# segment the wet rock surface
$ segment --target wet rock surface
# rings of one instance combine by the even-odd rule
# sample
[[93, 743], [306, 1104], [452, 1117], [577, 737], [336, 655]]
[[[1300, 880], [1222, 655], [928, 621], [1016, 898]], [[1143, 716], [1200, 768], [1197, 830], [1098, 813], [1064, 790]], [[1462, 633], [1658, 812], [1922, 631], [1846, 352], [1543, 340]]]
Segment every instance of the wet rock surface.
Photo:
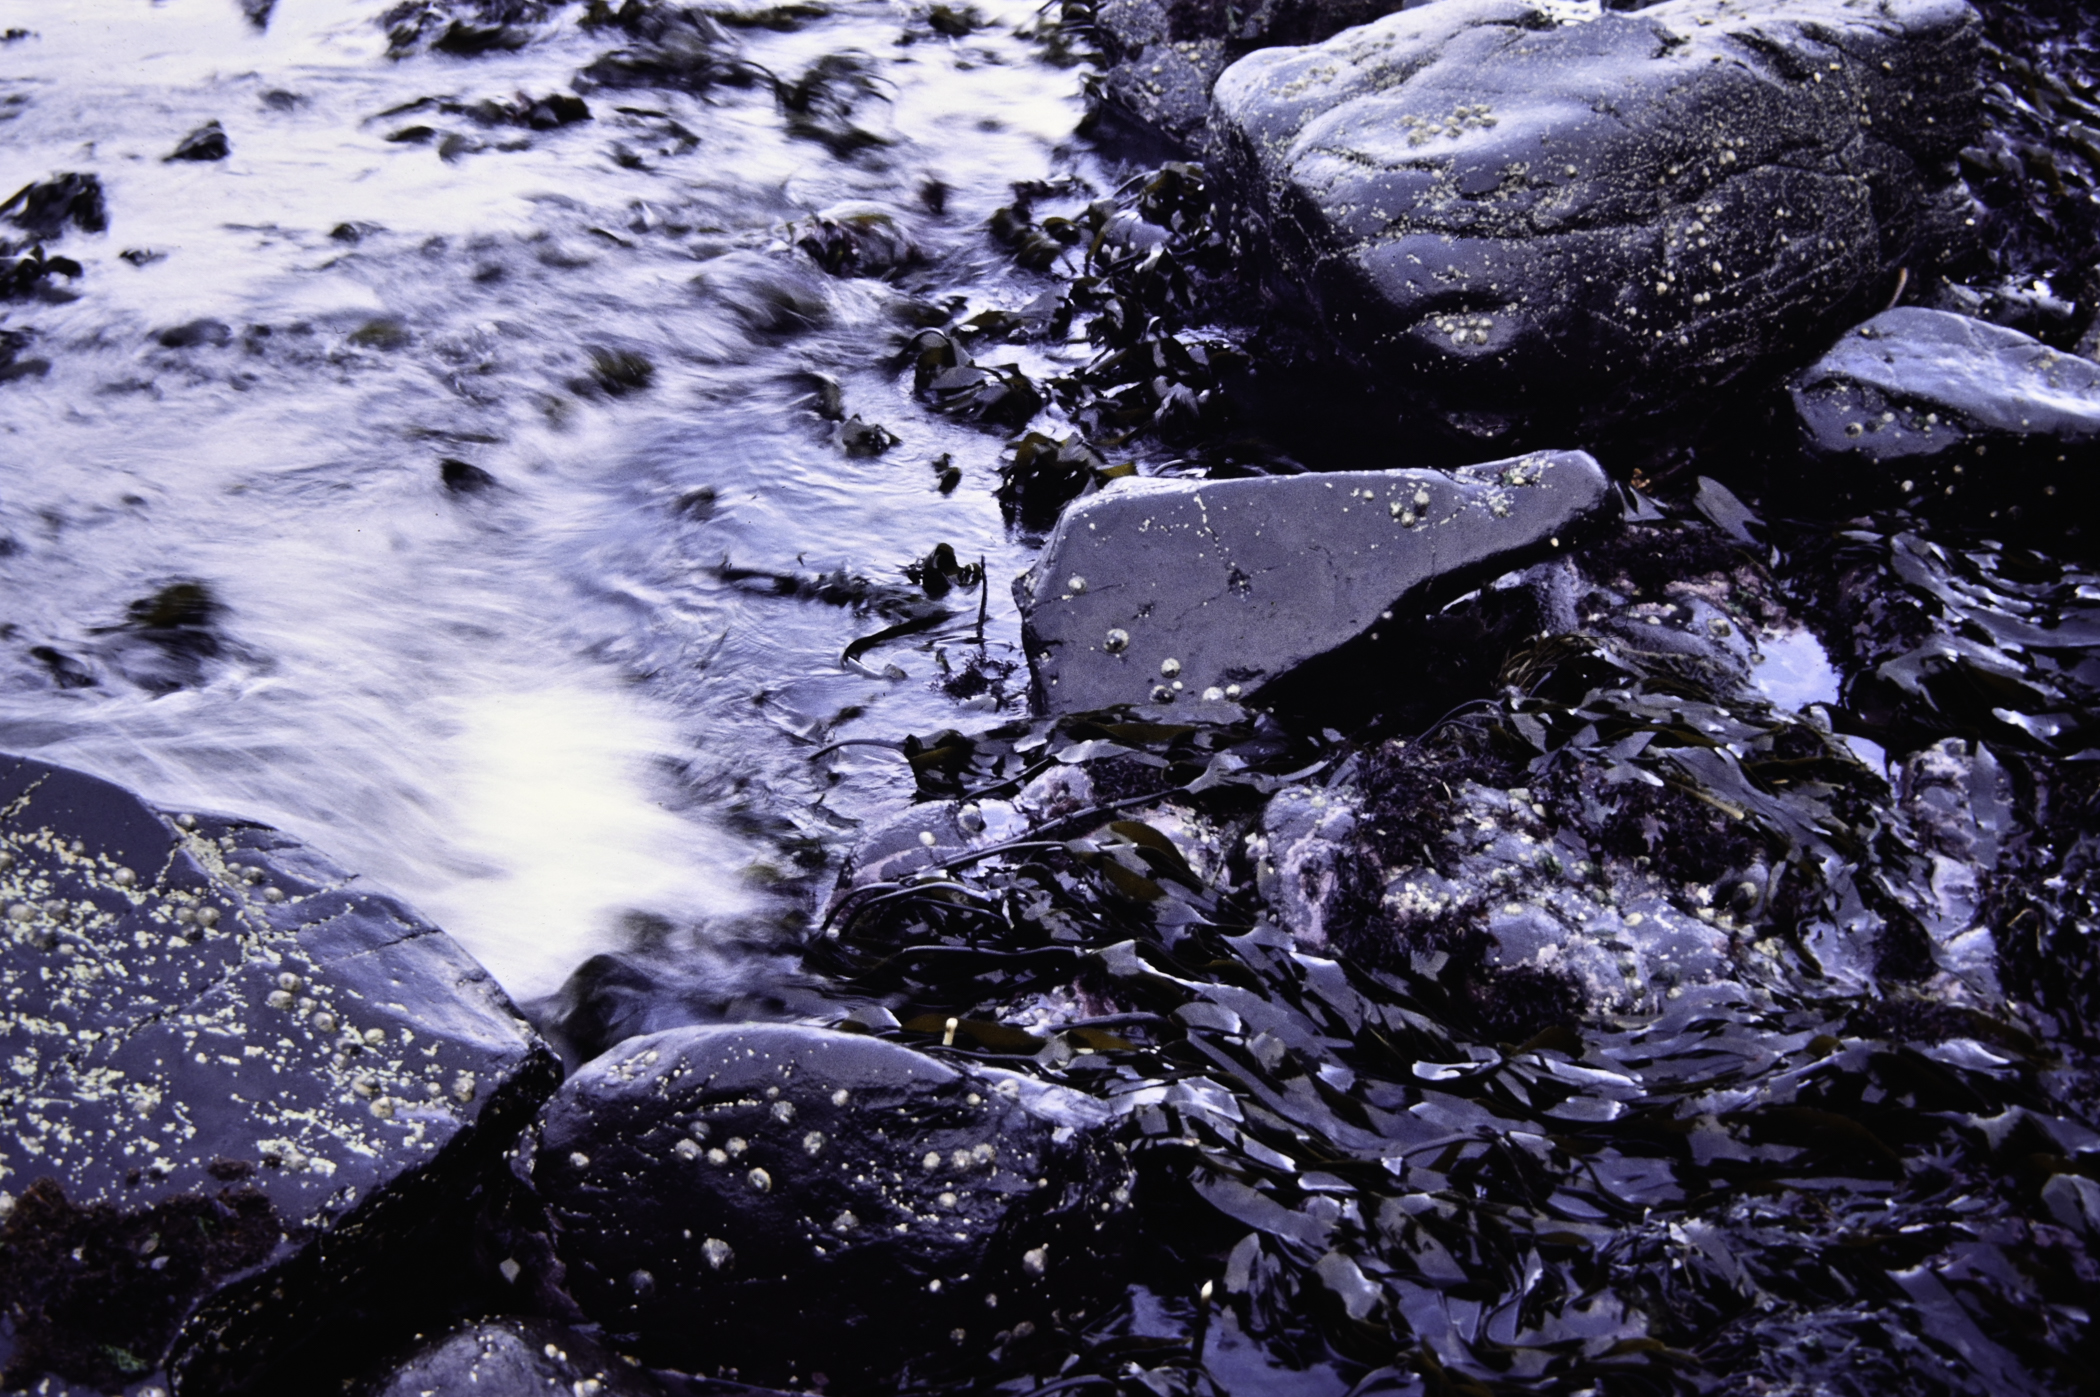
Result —
[[1901, 506], [1958, 519], [1980, 515], [1998, 527], [2082, 537], [2093, 498], [2090, 463], [2100, 436], [2100, 365], [2016, 331], [1945, 311], [1901, 306], [1843, 334], [1830, 351], [1794, 379], [1788, 388], [1811, 467], [1797, 489], [1821, 492], [1825, 505]]
[[1037, 563], [1015, 583], [1037, 698], [1047, 711], [1087, 710], [1121, 703], [1236, 700], [1393, 618], [1394, 609], [1419, 605], [1418, 590], [1451, 589], [1572, 541], [1612, 502], [1608, 482], [1594, 460], [1583, 453], [1545, 453], [1451, 471], [1340, 472], [1264, 480], [1140, 483], [1118, 487], [1067, 509]]
[[0, 896], [6, 908], [0, 962], [9, 1081], [0, 1088], [0, 1189], [6, 1190], [4, 1283], [9, 1384], [51, 1375], [89, 1385], [125, 1384], [165, 1366], [190, 1391], [248, 1391], [347, 1338], [403, 1294], [463, 1281], [443, 1260], [454, 1211], [556, 1077], [552, 1057], [481, 969], [435, 929], [298, 842], [264, 827], [207, 816], [165, 814], [100, 780], [24, 758], [0, 758]]
[[1231, 62], [1249, 52], [1271, 46], [1313, 43], [1402, 7], [1401, 0], [1268, 0], [1247, 7], [1209, 0], [1106, 0], [1093, 6], [1091, 30], [1104, 59], [1094, 96], [1103, 109], [1190, 148], [1202, 145], [1213, 83]]
[[1268, 50], [1241, 60], [1217, 82], [1213, 124], [1239, 204], [1244, 246], [1274, 257], [1276, 285], [1381, 372], [1433, 422], [1465, 438], [1533, 443], [1555, 428], [1593, 433], [1615, 424], [1688, 409], [1806, 337], [1828, 334], [1891, 287], [1901, 266], [1920, 274], [1961, 247], [1968, 200], [1951, 163], [1978, 126], [1976, 13], [1956, 0], [1912, 0], [1870, 11], [1837, 2], [1742, 6], [1687, 0], [1561, 25], [1519, 0], [1454, 0], [1396, 14], [1309, 48]]
[[867, 1384], [904, 1370], [921, 1380], [992, 1361], [1086, 1291], [1074, 1281], [1112, 1247], [1116, 1210], [1128, 1197], [1120, 1166], [1091, 1136], [1107, 1113], [1096, 1103], [1011, 1073], [963, 1069], [895, 1043], [794, 1025], [680, 1029], [629, 1040], [576, 1073], [544, 1110], [521, 1169], [547, 1204], [568, 1290], [587, 1313], [649, 1360], [700, 1374], [774, 1382]]

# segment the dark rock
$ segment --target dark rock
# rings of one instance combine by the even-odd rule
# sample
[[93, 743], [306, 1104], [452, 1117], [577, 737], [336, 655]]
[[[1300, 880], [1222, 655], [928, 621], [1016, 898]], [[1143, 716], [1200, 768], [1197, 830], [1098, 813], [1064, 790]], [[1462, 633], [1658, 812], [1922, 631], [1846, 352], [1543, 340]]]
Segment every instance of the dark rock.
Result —
[[1075, 1274], [1093, 1275], [1118, 1202], [1102, 1191], [1125, 1176], [1091, 1147], [1085, 1126], [1106, 1114], [1097, 1103], [1010, 1073], [964, 1071], [894, 1043], [825, 1030], [786, 1025], [682, 1029], [634, 1039], [577, 1072], [544, 1111], [522, 1168], [548, 1207], [569, 1290], [584, 1310], [648, 1361], [702, 1374], [733, 1370], [746, 1381], [866, 1387], [908, 1364], [921, 1376], [981, 1363], [1020, 1323], [1045, 1324], [1050, 1304], [1070, 1301]]
[[1380, 626], [1399, 607], [1420, 606], [1426, 593], [1501, 572], [1560, 546], [1615, 506], [1611, 488], [1597, 463], [1584, 452], [1556, 452], [1463, 468], [1457, 471], [1393, 470], [1215, 481], [1127, 481], [1068, 509], [1034, 567], [1015, 582], [1038, 704], [1047, 711], [1076, 711], [1130, 703], [1253, 698], [1268, 683]]
[[1403, 7], [1404, 0], [1261, 0], [1246, 6], [1217, 0], [1106, 0], [1094, 7], [1092, 28], [1105, 60], [1098, 84], [1090, 94], [1102, 107], [1184, 146], [1199, 145], [1209, 112], [1212, 84], [1232, 61], [1260, 47], [1314, 43]]
[[1793, 380], [1789, 389], [1809, 462], [1797, 486], [1828, 512], [1893, 505], [1935, 509], [1967, 522], [2001, 518], [1996, 511], [2015, 510], [2033, 525], [2054, 530], [2083, 524], [2092, 492], [2090, 455], [2100, 439], [2100, 365], [2053, 348], [2022, 333], [1948, 312], [1905, 307], [1887, 311], [1844, 335], [1820, 360]]
[[175, 149], [165, 160], [202, 162], [224, 160], [230, 153], [230, 143], [219, 121], [213, 120], [192, 131], [181, 140]]
[[233, 332], [225, 322], [210, 318], [201, 318], [165, 329], [156, 335], [157, 343], [166, 348], [188, 348], [202, 345], [223, 346], [231, 342]]
[[450, 493], [458, 495], [477, 494], [492, 488], [498, 483], [495, 477], [485, 470], [470, 463], [452, 458], [447, 458], [440, 461], [440, 475], [444, 488]]
[[28, 377], [41, 377], [49, 372], [50, 361], [40, 356], [30, 356], [23, 353], [32, 340], [31, 332], [0, 329], [0, 384]]
[[1895, 0], [1876, 9], [1832, 0], [1740, 5], [1684, 0], [1559, 26], [1523, 0], [1448, 0], [1385, 18], [1310, 48], [1265, 50], [1240, 61], [1217, 81], [1212, 125], [1245, 244], [1274, 258], [1273, 286], [1295, 312], [1320, 320], [1401, 399], [1462, 440], [1521, 443], [1713, 409], [1717, 390], [1844, 323], [1893, 287], [1899, 267], [1921, 276], [1965, 242], [1970, 207], [1952, 160], [1978, 127], [1977, 16], [1961, 0]]
[[85, 1384], [122, 1384], [164, 1367], [189, 1391], [284, 1391], [287, 1371], [371, 1341], [403, 1303], [460, 1283], [461, 1204], [556, 1078], [556, 1063], [482, 970], [441, 933], [389, 898], [352, 890], [352, 876], [292, 839], [261, 826], [187, 814], [170, 818], [107, 782], [21, 757], [0, 758], [1, 1043], [15, 1068], [0, 1089], [0, 1185], [13, 1194], [0, 1249], [0, 1290], [10, 1325], [0, 1344], [9, 1387], [47, 1372]]
[[360, 1397], [467, 1397], [532, 1397], [537, 1394], [570, 1397], [660, 1397], [684, 1388], [668, 1386], [606, 1348], [600, 1340], [573, 1328], [536, 1319], [496, 1318], [465, 1325], [425, 1343], [383, 1379], [364, 1389]]
[[[505, 101], [485, 100], [457, 109], [485, 126], [511, 125], [544, 131], [593, 119], [588, 106], [581, 98], [569, 93], [555, 92], [539, 98], [532, 98], [523, 94]], [[455, 104], [445, 104], [445, 109], [451, 110]]]
[[99, 233], [107, 229], [106, 203], [99, 177], [93, 174], [64, 173], [48, 181], [26, 185], [0, 205], [0, 212], [35, 238], [48, 241], [60, 237], [68, 224], [84, 232]]

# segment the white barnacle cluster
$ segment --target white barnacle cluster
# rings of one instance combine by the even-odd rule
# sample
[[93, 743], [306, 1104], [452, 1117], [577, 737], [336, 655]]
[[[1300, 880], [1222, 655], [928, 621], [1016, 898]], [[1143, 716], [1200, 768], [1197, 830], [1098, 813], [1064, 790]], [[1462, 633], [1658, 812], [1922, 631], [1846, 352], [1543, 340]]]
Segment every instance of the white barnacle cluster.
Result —
[[1482, 313], [1436, 315], [1430, 322], [1433, 329], [1455, 346], [1486, 346], [1496, 325], [1493, 316]]
[[1411, 147], [1419, 147], [1439, 138], [1456, 139], [1467, 129], [1489, 129], [1499, 124], [1489, 103], [1458, 104], [1445, 117], [1402, 116], [1401, 123]]
[[1500, 477], [1501, 484], [1511, 487], [1529, 487], [1539, 485], [1545, 477], [1549, 463], [1546, 457], [1536, 452], [1513, 461], [1502, 470]]

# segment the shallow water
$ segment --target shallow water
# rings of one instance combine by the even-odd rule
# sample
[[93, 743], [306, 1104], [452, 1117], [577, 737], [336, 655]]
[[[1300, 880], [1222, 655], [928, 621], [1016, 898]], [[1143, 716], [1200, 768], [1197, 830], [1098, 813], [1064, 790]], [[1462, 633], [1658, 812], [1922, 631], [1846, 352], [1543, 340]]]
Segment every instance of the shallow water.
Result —
[[[284, 2], [258, 31], [232, 0], [5, 2], [0, 25], [34, 31], [0, 48], [0, 193], [69, 170], [99, 174], [110, 204], [107, 233], [68, 232], [50, 248], [83, 264], [77, 300], [3, 306], [50, 372], [0, 385], [0, 746], [87, 768], [169, 804], [239, 813], [286, 828], [404, 898], [452, 932], [521, 1000], [550, 993], [583, 958], [666, 921], [698, 939], [779, 910], [766, 890], [902, 792], [893, 752], [825, 744], [986, 720], [940, 692], [936, 655], [974, 655], [975, 597], [940, 629], [842, 664], [843, 647], [888, 620], [721, 579], [720, 564], [797, 574], [849, 571], [902, 586], [898, 567], [943, 541], [990, 564], [988, 654], [1017, 660], [1009, 579], [1027, 564], [992, 499], [1001, 436], [931, 417], [890, 362], [913, 285], [1015, 306], [1039, 292], [981, 232], [1012, 181], [1070, 172], [1104, 185], [1113, 177], [1072, 141], [1080, 79], [1011, 31], [1035, 17], [1030, 0], [981, 2], [990, 26], [960, 39], [930, 33], [914, 6], [859, 0], [796, 32], [734, 31], [744, 57], [786, 76], [845, 48], [873, 55], [888, 100], [863, 101], [853, 119], [893, 141], [846, 160], [788, 134], [769, 89], [588, 91], [592, 121], [538, 133], [402, 104], [569, 91], [575, 72], [623, 37], [580, 30], [572, 7], [522, 51], [391, 59], [371, 0]], [[829, 278], [780, 239], [784, 223], [845, 200], [890, 204], [939, 266], [889, 282]], [[184, 579], [205, 583], [218, 604], [216, 655], [175, 654], [123, 626], [130, 604]], [[850, 458], [808, 404], [804, 370], [837, 375], [849, 410], [903, 438], [885, 455]], [[590, 383], [591, 349], [641, 353], [655, 368], [647, 389], [616, 397]], [[222, 162], [164, 162], [185, 133], [217, 119], [233, 149]], [[446, 457], [493, 475], [491, 489], [456, 494], [439, 477]], [[206, 317], [224, 324], [187, 347], [164, 347], [159, 332]], [[945, 497], [929, 461], [945, 451], [964, 475]], [[951, 189], [941, 217], [918, 198], [932, 178]], [[415, 123], [435, 128], [423, 144], [386, 138]]]

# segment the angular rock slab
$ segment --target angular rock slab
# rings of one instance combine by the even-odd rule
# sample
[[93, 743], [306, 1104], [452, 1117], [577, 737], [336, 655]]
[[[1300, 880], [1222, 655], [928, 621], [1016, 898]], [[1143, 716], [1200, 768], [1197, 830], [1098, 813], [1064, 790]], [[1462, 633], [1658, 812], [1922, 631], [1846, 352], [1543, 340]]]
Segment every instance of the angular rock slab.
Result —
[[1919, 275], [1969, 235], [1970, 205], [1953, 162], [1979, 123], [1978, 18], [1963, 0], [1680, 0], [1562, 26], [1523, 0], [1441, 0], [1339, 34], [1316, 47], [1264, 49], [1237, 62], [1214, 86], [1212, 126], [1248, 248], [1273, 258], [1276, 288], [1304, 306], [1426, 416], [1463, 439], [1517, 443], [1705, 407], [1713, 390], [1801, 343], [1827, 335], [1892, 286], [1900, 265]]
[[1107, 1113], [1094, 1102], [1011, 1074], [969, 1073], [887, 1040], [791, 1025], [680, 1028], [631, 1040], [575, 1073], [542, 1112], [534, 1144], [519, 1166], [547, 1206], [569, 1292], [584, 1311], [653, 1364], [778, 1384], [880, 1380], [910, 1362], [922, 1374], [948, 1356], [965, 1365], [1049, 1318], [1049, 1308], [1114, 1228], [1120, 1167], [1105, 1165], [1083, 1127]]
[[483, 970], [446, 936], [391, 899], [355, 890], [352, 876], [288, 837], [256, 824], [162, 812], [103, 780], [20, 757], [0, 755], [0, 1051], [12, 1067], [0, 1083], [0, 1286], [9, 1324], [0, 1342], [10, 1381], [49, 1371], [87, 1385], [129, 1382], [165, 1364], [180, 1391], [249, 1391], [336, 1315], [371, 1304], [373, 1287], [412, 1292], [399, 1267], [433, 1271], [439, 1258], [407, 1254], [430, 1240], [557, 1080], [558, 1065]]
[[1615, 497], [1597, 461], [1583, 452], [1547, 452], [1454, 470], [1359, 471], [1218, 481], [1127, 481], [1069, 507], [1036, 563], [1015, 582], [1038, 705], [1047, 712], [1081, 711], [1130, 703], [1255, 699], [1262, 686], [1375, 628], [1423, 589], [1493, 575], [1552, 550], [1616, 507]]
[[1804, 446], [1815, 467], [1802, 484], [1834, 503], [1927, 506], [1981, 522], [2012, 508], [2046, 524], [2046, 514], [2067, 511], [2059, 525], [2079, 525], [2094, 493], [2095, 448], [2100, 446], [2100, 365], [2053, 348], [2023, 333], [1953, 313], [1904, 306], [1882, 313], [1843, 335], [1825, 355], [1788, 385]]

